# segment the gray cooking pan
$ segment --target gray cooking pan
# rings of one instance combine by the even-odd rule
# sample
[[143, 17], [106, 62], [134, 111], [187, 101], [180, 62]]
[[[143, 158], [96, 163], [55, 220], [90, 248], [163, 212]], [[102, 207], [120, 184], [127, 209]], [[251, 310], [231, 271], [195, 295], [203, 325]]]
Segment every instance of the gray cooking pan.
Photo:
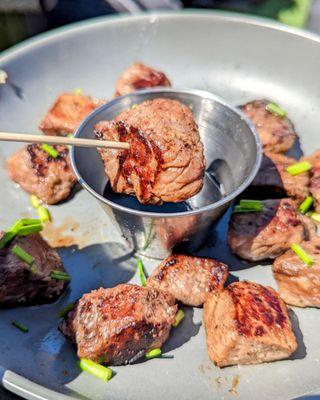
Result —
[[[116, 78], [133, 61], [140, 60], [166, 72], [175, 86], [208, 90], [236, 105], [257, 98], [269, 98], [286, 109], [300, 137], [300, 142], [294, 150], [296, 156], [302, 151], [309, 154], [319, 146], [320, 72], [320, 40], [317, 36], [258, 19], [223, 13], [186, 12], [97, 19], [45, 34], [3, 53], [0, 65], [9, 75], [8, 83], [0, 87], [0, 126], [3, 131], [36, 132], [39, 121], [57, 95], [63, 91], [71, 91], [80, 87], [84, 92], [100, 98], [111, 98]], [[70, 289], [57, 303], [49, 305], [0, 311], [0, 376], [4, 387], [28, 399], [65, 399], [118, 400], [173, 399], [177, 400], [236, 399], [284, 400], [320, 391], [319, 359], [320, 311], [315, 309], [293, 309], [291, 315], [299, 342], [299, 349], [290, 360], [254, 366], [246, 366], [217, 369], [207, 357], [201, 309], [186, 309], [186, 317], [181, 326], [174, 330], [163, 351], [175, 358], [153, 360], [115, 369], [116, 376], [107, 384], [78, 370], [75, 350], [57, 330], [59, 310], [85, 292], [100, 286], [111, 287], [120, 282], [137, 281], [135, 261], [114, 229], [112, 223], [89, 194], [83, 190], [75, 193], [69, 201], [50, 208], [54, 222], [46, 234], [51, 243], [73, 246], [59, 250], [72, 279]], [[233, 278], [249, 279], [275, 286], [269, 265], [254, 266], [241, 262], [230, 254], [225, 241], [228, 212], [214, 230], [210, 232], [207, 241], [197, 254], [215, 257], [229, 264]], [[0, 144], [0, 205], [0, 228], [5, 228], [22, 215], [35, 215], [28, 202], [28, 196], [8, 180], [5, 168], [5, 160], [19, 145]], [[29, 333], [24, 334], [10, 325], [14, 319], [29, 327]], [[148, 271], [155, 267], [156, 261], [144, 260]]]

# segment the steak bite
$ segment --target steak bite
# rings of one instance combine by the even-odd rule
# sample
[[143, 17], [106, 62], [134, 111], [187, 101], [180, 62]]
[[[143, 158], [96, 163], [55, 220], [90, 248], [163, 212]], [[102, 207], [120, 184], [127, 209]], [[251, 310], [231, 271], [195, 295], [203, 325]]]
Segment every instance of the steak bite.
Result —
[[227, 265], [212, 259], [175, 254], [170, 256], [164, 260], [162, 262], [147, 280], [147, 285], [169, 293], [179, 301], [186, 305], [195, 306], [202, 306], [209, 294], [213, 292], [221, 291], [228, 275], [228, 269]]
[[297, 137], [293, 125], [288, 118], [275, 115], [266, 109], [266, 107], [269, 102], [268, 100], [256, 100], [241, 106], [242, 111], [246, 114], [256, 127], [261, 140], [264, 151], [277, 153], [284, 152], [291, 148]]
[[228, 241], [233, 253], [244, 259], [251, 261], [256, 261], [275, 258], [290, 248], [291, 243], [299, 243], [304, 240], [308, 227], [304, 224], [303, 219], [297, 212], [295, 203], [290, 199], [287, 198], [283, 199], [262, 200], [263, 208], [262, 212], [233, 213], [229, 222]]
[[102, 362], [108, 365], [119, 365], [131, 363], [142, 357], [150, 350], [161, 347], [168, 338], [177, 310], [174, 298], [170, 295], [152, 288], [128, 284], [121, 284], [113, 288], [107, 289], [101, 288], [84, 295], [60, 326], [61, 331], [76, 344], [78, 357], [83, 357], [98, 362]]
[[298, 200], [301, 202], [309, 195], [309, 173], [307, 172], [299, 174], [294, 176], [286, 171], [287, 167], [298, 162], [294, 159], [286, 156], [282, 154], [266, 153], [263, 157], [259, 171], [248, 190], [249, 193], [260, 198], [288, 197], [288, 196]]
[[134, 63], [123, 73], [119, 79], [116, 84], [116, 88], [115, 97], [120, 96], [134, 92], [140, 89], [150, 88], [160, 86], [172, 86], [169, 80], [165, 74], [141, 63]]
[[271, 287], [267, 287], [251, 282], [235, 282], [220, 292], [211, 294], [204, 305], [204, 320], [209, 358], [220, 367], [239, 364], [255, 364], [288, 358], [297, 348], [297, 342], [288, 316], [287, 307], [277, 294]]
[[123, 112], [112, 121], [102, 121], [95, 126], [95, 136], [102, 140], [109, 140], [122, 141], [130, 143], [130, 150], [100, 149], [99, 152], [104, 164], [106, 174], [109, 178], [111, 186], [114, 192], [135, 195], [142, 204], [160, 204], [164, 202], [181, 202], [198, 193], [202, 189], [205, 165], [203, 147], [195, 121], [189, 108], [177, 101], [166, 99], [156, 99], [149, 101], [145, 101], [134, 108]]
[[58, 157], [54, 158], [41, 148], [41, 146], [36, 144], [31, 144], [24, 147], [7, 160], [7, 167], [9, 176], [12, 180], [20, 185], [25, 191], [38, 197], [44, 202], [48, 204], [55, 204], [67, 198], [76, 182], [76, 178], [71, 168], [68, 147], [60, 145], [58, 146], [53, 146], [59, 153]]
[[314, 205], [316, 212], [320, 213], [320, 149], [313, 154], [312, 155], [307, 157], [303, 157], [302, 161], [303, 160], [309, 161], [312, 165], [310, 183], [310, 192], [314, 199]]
[[[56, 270], [65, 272], [62, 262], [56, 250], [52, 249], [41, 237], [39, 234], [33, 234], [26, 236], [16, 236], [8, 246], [0, 250], [0, 307], [31, 305], [45, 303], [54, 301], [62, 292], [68, 282], [56, 280], [50, 277], [51, 270]], [[33, 268], [32, 268], [10, 251], [15, 245], [19, 246], [34, 258]]]
[[313, 239], [310, 241], [303, 241], [300, 245], [308, 254], [312, 259], [314, 263], [311, 267], [308, 267], [298, 256], [294, 251], [290, 249], [282, 255], [275, 259], [273, 266], [273, 271], [274, 277], [277, 282], [279, 289], [279, 294], [284, 301], [289, 304], [300, 307], [320, 307], [320, 238], [318, 237]]
[[56, 100], [41, 122], [39, 128], [47, 135], [54, 135], [65, 136], [75, 131], [83, 120], [96, 108], [104, 103], [104, 101], [95, 101], [92, 97], [74, 93], [62, 93]]

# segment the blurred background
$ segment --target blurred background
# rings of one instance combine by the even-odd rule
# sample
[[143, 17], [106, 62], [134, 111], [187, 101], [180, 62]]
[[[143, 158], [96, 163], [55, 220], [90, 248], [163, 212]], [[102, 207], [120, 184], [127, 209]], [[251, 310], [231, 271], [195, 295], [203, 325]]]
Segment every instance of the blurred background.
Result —
[[94, 17], [119, 13], [135, 13], [148, 10], [175, 10], [185, 8], [194, 8], [228, 10], [262, 16], [280, 21], [286, 24], [301, 28], [306, 27], [320, 33], [320, 0], [0, 0], [0, 51], [5, 49], [26, 38], [45, 31], [70, 23]]

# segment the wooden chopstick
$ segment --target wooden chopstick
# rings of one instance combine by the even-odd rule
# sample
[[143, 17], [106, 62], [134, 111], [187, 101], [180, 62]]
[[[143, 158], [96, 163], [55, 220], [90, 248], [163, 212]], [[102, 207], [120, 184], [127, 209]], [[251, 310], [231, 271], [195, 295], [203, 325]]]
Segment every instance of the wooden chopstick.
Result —
[[40, 135], [33, 135], [20, 133], [4, 132], [0, 132], [0, 141], [17, 142], [32, 143], [64, 145], [72, 145], [81, 147], [100, 148], [125, 149], [130, 149], [130, 144], [125, 142], [107, 141], [102, 140], [88, 139], [69, 137], [52, 136]]

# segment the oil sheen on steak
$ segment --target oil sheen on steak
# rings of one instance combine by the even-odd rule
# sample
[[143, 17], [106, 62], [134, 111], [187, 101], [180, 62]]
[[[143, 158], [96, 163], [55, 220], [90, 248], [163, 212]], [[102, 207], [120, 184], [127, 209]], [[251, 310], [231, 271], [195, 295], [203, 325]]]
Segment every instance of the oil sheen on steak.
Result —
[[102, 140], [112, 140], [130, 142], [130, 150], [99, 149], [104, 164], [105, 170], [114, 192], [135, 195], [142, 204], [160, 204], [164, 202], [181, 202], [195, 195], [202, 189], [205, 164], [202, 144], [197, 127], [190, 109], [179, 102], [168, 99], [157, 99], [146, 101], [131, 109], [123, 112], [112, 121], [102, 121], [95, 126], [95, 136]]
[[288, 314], [286, 305], [271, 287], [267, 287], [251, 282], [235, 282], [220, 292], [211, 294], [204, 305], [204, 318], [207, 344], [209, 357], [215, 364], [221, 367], [239, 364], [255, 364], [288, 358], [297, 348], [297, 343]]
[[61, 324], [60, 328], [64, 334], [76, 344], [78, 356], [101, 362], [110, 365], [120, 365], [133, 362], [143, 356], [149, 350], [162, 347], [169, 335], [171, 326], [174, 321], [177, 310], [174, 298], [170, 295], [152, 288], [128, 284], [121, 284], [113, 288], [107, 289], [101, 288], [83, 296], [72, 311], [68, 314], [67, 319]]
[[[64, 281], [59, 281], [50, 277], [50, 273], [53, 269], [65, 272], [62, 262], [56, 250], [50, 248], [48, 244], [43, 240], [39, 234], [33, 234], [24, 237], [20, 236], [13, 239], [11, 243], [4, 248], [0, 250], [0, 307], [30, 305], [52, 302], [61, 294], [67, 283]], [[29, 265], [19, 259], [11, 250], [14, 245], [18, 245], [35, 259], [34, 264], [34, 272], [31, 272]]]
[[179, 301], [186, 305], [195, 306], [202, 306], [204, 302], [210, 293], [222, 290], [224, 284], [228, 275], [228, 267], [224, 264], [213, 259], [174, 254], [170, 256], [161, 262], [161, 263], [148, 279], [146, 284], [169, 293]]

